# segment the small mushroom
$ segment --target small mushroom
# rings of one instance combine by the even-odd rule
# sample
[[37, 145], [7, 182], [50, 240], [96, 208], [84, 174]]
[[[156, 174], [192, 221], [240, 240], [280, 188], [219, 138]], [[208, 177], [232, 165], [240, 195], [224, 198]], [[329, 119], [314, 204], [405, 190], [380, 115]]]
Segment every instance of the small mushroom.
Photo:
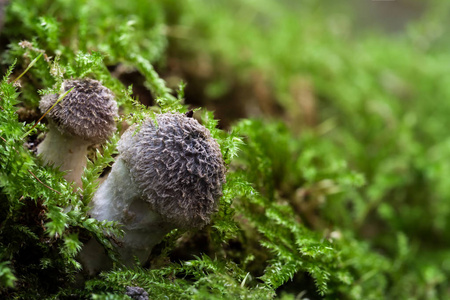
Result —
[[[98, 81], [90, 79], [79, 79], [75, 80], [67, 80], [63, 82], [61, 90], [61, 95], [72, 88], [74, 89], [46, 115], [49, 122], [49, 130], [44, 140], [37, 148], [37, 152], [42, 158], [45, 164], [53, 164], [59, 167], [63, 171], [68, 171], [65, 177], [68, 181], [73, 181], [77, 186], [81, 186], [81, 176], [86, 165], [87, 157], [87, 149], [90, 145], [103, 142], [113, 134], [116, 130], [114, 118], [118, 116], [117, 104], [111, 91], [105, 87]], [[42, 96], [39, 107], [43, 114], [54, 105], [60, 95], [56, 94]]]
[[[164, 113], [156, 116], [156, 123], [150, 119], [144, 122], [140, 128], [130, 127], [124, 134], [119, 142], [118, 148], [120, 154], [117, 158], [107, 179], [101, 184], [92, 201], [91, 216], [99, 220], [116, 221], [122, 225], [124, 236], [119, 241], [118, 251], [124, 264], [129, 266], [133, 264], [135, 255], [143, 264], [147, 261], [153, 246], [160, 242], [167, 233], [174, 228], [189, 229], [199, 229], [208, 224], [212, 214], [217, 208], [218, 200], [222, 194], [222, 186], [225, 181], [225, 167], [218, 143], [211, 136], [209, 131], [196, 120], [181, 114]], [[96, 242], [91, 240], [82, 252], [80, 257], [86, 271], [92, 275], [108, 267], [105, 259], [99, 258]]]

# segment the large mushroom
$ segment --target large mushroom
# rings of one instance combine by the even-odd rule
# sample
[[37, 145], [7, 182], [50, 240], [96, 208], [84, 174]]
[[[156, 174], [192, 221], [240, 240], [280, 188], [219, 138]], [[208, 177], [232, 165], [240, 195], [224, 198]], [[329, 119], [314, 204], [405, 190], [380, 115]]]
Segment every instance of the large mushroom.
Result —
[[[160, 242], [167, 233], [174, 228], [191, 229], [201, 228], [210, 222], [211, 215], [217, 208], [218, 200], [222, 194], [222, 185], [225, 180], [225, 167], [219, 146], [208, 130], [194, 119], [181, 114], [166, 113], [157, 116], [155, 121], [151, 119], [144, 122], [140, 128], [131, 127], [123, 134], [118, 147], [120, 154], [117, 158], [108, 177], [97, 190], [92, 202], [91, 216], [99, 220], [118, 221], [124, 230], [124, 237], [118, 240], [118, 251], [124, 264], [130, 266], [136, 256], [142, 264], [147, 260], [154, 245]], [[83, 250], [80, 257], [86, 271], [92, 275], [108, 267], [107, 259], [100, 257], [98, 244], [92, 240]]]
[[[115, 119], [118, 115], [117, 105], [112, 92], [98, 81], [90, 79], [64, 80], [61, 90], [61, 95], [73, 88], [73, 90], [47, 114], [49, 130], [44, 140], [39, 144], [37, 151], [46, 164], [53, 164], [63, 171], [67, 171], [65, 178], [69, 181], [73, 181], [77, 186], [81, 186], [81, 176], [87, 161], [87, 150], [90, 145], [103, 142], [111, 136], [116, 130]], [[60, 95], [56, 94], [43, 96], [40, 102], [40, 110], [44, 113], [54, 105]]]

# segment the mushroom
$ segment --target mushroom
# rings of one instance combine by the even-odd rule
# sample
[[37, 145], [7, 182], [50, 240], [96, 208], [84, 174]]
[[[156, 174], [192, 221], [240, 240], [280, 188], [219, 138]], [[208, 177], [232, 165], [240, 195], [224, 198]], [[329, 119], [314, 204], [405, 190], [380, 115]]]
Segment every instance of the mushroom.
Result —
[[[61, 94], [73, 88], [73, 90], [46, 115], [49, 122], [49, 130], [44, 140], [39, 145], [36, 152], [41, 156], [45, 164], [53, 164], [59, 167], [63, 171], [68, 171], [64, 177], [69, 181], [73, 181], [77, 186], [81, 186], [81, 176], [87, 161], [86, 157], [88, 146], [97, 143], [102, 143], [114, 133], [116, 129], [114, 118], [118, 116], [117, 104], [111, 91], [105, 87], [98, 81], [90, 79], [79, 79], [75, 80], [67, 80], [62, 83]], [[50, 94], [42, 97], [39, 107], [42, 112], [48, 111], [55, 103], [59, 99], [59, 94]]]
[[[117, 221], [124, 230], [123, 238], [118, 239], [117, 247], [122, 263], [131, 267], [136, 256], [142, 264], [146, 262], [154, 245], [160, 242], [166, 234], [174, 228], [189, 229], [200, 229], [209, 223], [212, 214], [217, 208], [218, 200], [222, 194], [222, 186], [225, 181], [225, 167], [218, 143], [211, 136], [209, 131], [196, 120], [181, 114], [164, 113], [157, 116], [155, 121], [151, 119], [146, 120], [138, 130], [133, 125], [122, 136], [118, 146], [119, 154], [108, 177], [97, 190], [91, 203], [90, 215], [99, 220]], [[109, 267], [106, 259], [100, 257], [100, 252], [104, 252], [95, 240], [91, 240], [83, 250], [80, 257], [86, 271], [92, 275]]]

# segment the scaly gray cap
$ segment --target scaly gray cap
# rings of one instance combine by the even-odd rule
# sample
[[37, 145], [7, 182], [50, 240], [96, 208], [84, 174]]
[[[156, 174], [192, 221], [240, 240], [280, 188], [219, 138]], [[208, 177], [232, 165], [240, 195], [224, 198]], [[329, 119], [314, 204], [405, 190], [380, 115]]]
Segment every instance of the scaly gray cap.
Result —
[[211, 214], [216, 210], [218, 200], [222, 194], [222, 186], [225, 181], [225, 168], [221, 152], [217, 141], [211, 137], [210, 132], [196, 120], [181, 114], [164, 113], [156, 116], [156, 123], [150, 119], [144, 122], [136, 134], [134, 126], [126, 131], [122, 137], [118, 147], [121, 157], [125, 162], [135, 183], [139, 188], [143, 198], [149, 203], [153, 211], [157, 212], [166, 221], [171, 223], [180, 228], [200, 228], [209, 223]]
[[[56, 126], [60, 132], [67, 134], [73, 135], [94, 143], [101, 143], [113, 134], [116, 129], [114, 118], [118, 116], [118, 108], [112, 92], [98, 81], [91, 79], [77, 79], [63, 81], [61, 95], [72, 88], [75, 88], [59, 102], [47, 115], [47, 116]], [[57, 100], [60, 96], [59, 94], [43, 95], [39, 106], [42, 113], [45, 113]]]

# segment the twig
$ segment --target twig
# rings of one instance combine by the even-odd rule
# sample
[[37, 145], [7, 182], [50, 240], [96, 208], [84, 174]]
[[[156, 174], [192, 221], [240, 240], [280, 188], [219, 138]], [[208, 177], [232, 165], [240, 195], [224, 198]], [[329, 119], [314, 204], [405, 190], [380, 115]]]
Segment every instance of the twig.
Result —
[[40, 183], [49, 189], [59, 194], [60, 194], [62, 193], [58, 191], [45, 184], [37, 177], [29, 170], [27, 171]]

